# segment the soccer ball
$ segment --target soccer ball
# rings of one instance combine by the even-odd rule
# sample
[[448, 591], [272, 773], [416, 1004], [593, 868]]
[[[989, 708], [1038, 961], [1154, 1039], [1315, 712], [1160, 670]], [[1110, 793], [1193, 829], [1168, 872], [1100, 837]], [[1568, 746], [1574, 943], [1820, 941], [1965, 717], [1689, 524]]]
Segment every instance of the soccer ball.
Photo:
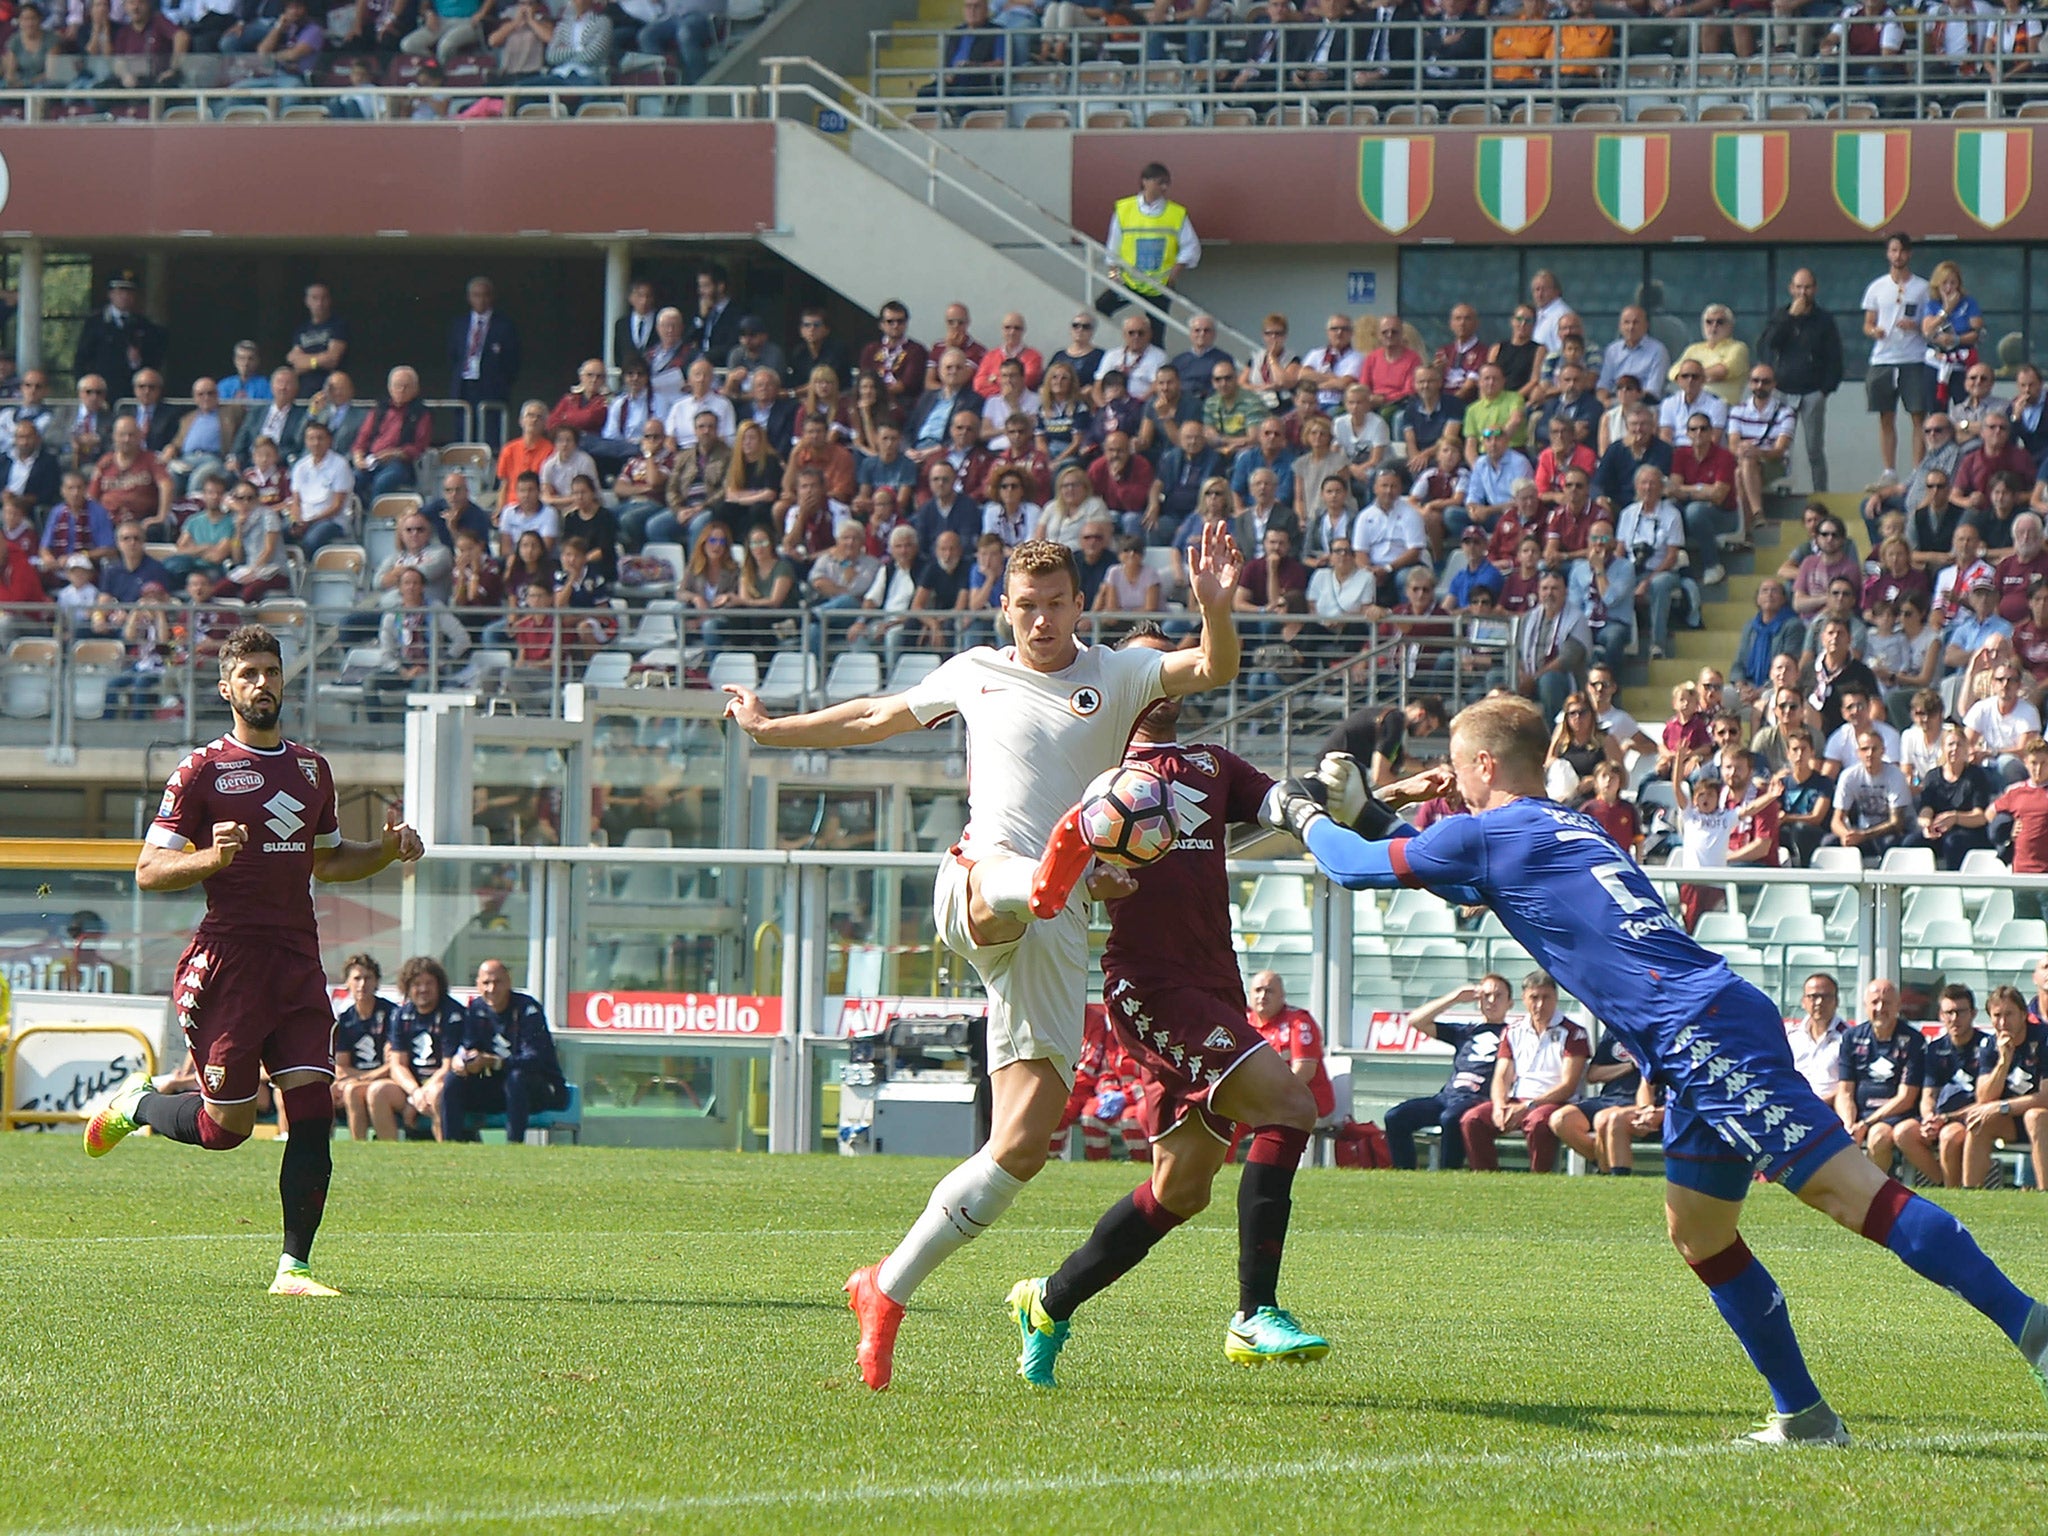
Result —
[[1125, 763], [1098, 776], [1085, 790], [1078, 813], [1079, 828], [1088, 846], [1100, 859], [1127, 868], [1152, 864], [1172, 849], [1178, 837], [1171, 787], [1153, 768]]

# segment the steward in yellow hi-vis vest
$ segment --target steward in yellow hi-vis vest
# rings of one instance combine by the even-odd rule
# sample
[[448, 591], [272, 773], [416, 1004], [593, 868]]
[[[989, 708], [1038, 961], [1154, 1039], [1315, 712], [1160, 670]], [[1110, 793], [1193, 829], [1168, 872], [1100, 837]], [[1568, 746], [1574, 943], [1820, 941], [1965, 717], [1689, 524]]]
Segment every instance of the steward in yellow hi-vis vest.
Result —
[[[1167, 197], [1172, 178], [1166, 167], [1154, 161], [1139, 170], [1140, 192], [1117, 200], [1104, 244], [1110, 254], [1110, 278], [1114, 286], [1097, 300], [1096, 309], [1104, 315], [1114, 315], [1137, 294], [1161, 309], [1171, 308], [1173, 283], [1179, 271], [1196, 266], [1202, 253], [1186, 208]], [[1164, 325], [1156, 319], [1152, 323], [1157, 342]]]

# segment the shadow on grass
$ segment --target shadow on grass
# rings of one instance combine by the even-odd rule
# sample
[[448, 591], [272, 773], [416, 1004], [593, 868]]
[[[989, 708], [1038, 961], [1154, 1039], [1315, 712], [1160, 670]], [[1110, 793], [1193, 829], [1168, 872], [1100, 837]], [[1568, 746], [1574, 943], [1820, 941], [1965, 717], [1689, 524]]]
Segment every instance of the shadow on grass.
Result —
[[606, 1306], [743, 1311], [808, 1311], [845, 1312], [845, 1301], [760, 1297], [712, 1298], [566, 1292], [543, 1294], [483, 1290], [390, 1288], [351, 1286], [347, 1294], [354, 1298], [394, 1301], [430, 1300], [492, 1304]]
[[[1367, 1413], [1427, 1413], [1486, 1419], [1578, 1433], [1615, 1433], [1614, 1420], [1709, 1424], [1740, 1417], [1749, 1409], [1738, 1407], [1722, 1411], [1702, 1406], [1674, 1406], [1637, 1402], [1598, 1404], [1525, 1402], [1502, 1400], [1438, 1399], [1416, 1400], [1347, 1395], [1330, 1397], [1311, 1394], [1289, 1397], [1290, 1406]], [[1876, 1426], [1897, 1427], [1911, 1422], [1887, 1415], [1858, 1414], [1856, 1427]]]

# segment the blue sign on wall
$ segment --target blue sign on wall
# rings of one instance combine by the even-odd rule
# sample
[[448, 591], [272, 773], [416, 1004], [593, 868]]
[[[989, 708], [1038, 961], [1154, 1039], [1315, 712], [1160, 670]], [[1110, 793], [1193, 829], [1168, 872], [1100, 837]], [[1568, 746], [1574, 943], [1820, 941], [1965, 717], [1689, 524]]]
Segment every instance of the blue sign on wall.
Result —
[[847, 128], [847, 120], [840, 110], [829, 108], [819, 108], [815, 125], [820, 132], [831, 133], [844, 133]]
[[1353, 270], [1348, 272], [1346, 302], [1352, 304], [1362, 304], [1374, 302], [1376, 298], [1377, 282], [1377, 272], [1372, 270]]

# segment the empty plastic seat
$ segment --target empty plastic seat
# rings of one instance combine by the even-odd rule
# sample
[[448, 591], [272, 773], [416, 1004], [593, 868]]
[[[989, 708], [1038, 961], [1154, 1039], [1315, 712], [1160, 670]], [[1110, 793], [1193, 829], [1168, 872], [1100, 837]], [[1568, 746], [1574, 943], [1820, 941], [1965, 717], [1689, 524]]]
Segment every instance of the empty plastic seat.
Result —
[[940, 665], [942, 658], [933, 654], [917, 652], [904, 652], [899, 655], [891, 669], [885, 692], [894, 694], [906, 691], [926, 677]]
[[1775, 937], [1776, 923], [1783, 917], [1812, 915], [1810, 889], [1804, 886], [1782, 885], [1764, 886], [1749, 917], [1749, 931], [1752, 941]]
[[625, 686], [630, 676], [634, 658], [628, 651], [604, 650], [592, 655], [581, 680], [587, 688], [616, 688]]
[[751, 688], [756, 687], [759, 681], [758, 661], [752, 653], [741, 651], [722, 651], [712, 657], [707, 668], [707, 678], [710, 688], [717, 690], [729, 684]]
[[875, 653], [866, 651], [847, 651], [835, 657], [824, 684], [827, 705], [880, 694], [882, 682], [881, 660]]
[[1924, 945], [1923, 937], [1930, 925], [1942, 921], [1952, 921], [1964, 929], [1964, 937], [1956, 942], [1963, 945], [1972, 942], [1959, 890], [1947, 887], [1918, 887], [1910, 893], [1901, 922], [1901, 935], [1904, 942], [1919, 948]]
[[1243, 905], [1242, 925], [1249, 930], [1263, 929], [1275, 911], [1292, 910], [1307, 913], [1309, 905], [1307, 882], [1301, 875], [1267, 874], [1256, 877], [1250, 899]]
[[58, 643], [55, 639], [23, 638], [12, 641], [0, 666], [0, 713], [15, 719], [46, 718], [51, 712], [59, 653]]
[[1748, 937], [1748, 924], [1739, 913], [1723, 911], [1701, 913], [1695, 926], [1694, 937], [1704, 946], [1715, 949], [1745, 943]]
[[808, 692], [816, 691], [818, 684], [818, 660], [811, 652], [779, 651], [771, 658], [768, 671], [760, 683], [759, 694], [762, 702], [772, 708], [789, 708], [798, 704]]
[[1883, 856], [1880, 866], [1881, 872], [1912, 872], [1933, 874], [1938, 870], [1933, 849], [1921, 847], [1902, 847], [1888, 850]]

